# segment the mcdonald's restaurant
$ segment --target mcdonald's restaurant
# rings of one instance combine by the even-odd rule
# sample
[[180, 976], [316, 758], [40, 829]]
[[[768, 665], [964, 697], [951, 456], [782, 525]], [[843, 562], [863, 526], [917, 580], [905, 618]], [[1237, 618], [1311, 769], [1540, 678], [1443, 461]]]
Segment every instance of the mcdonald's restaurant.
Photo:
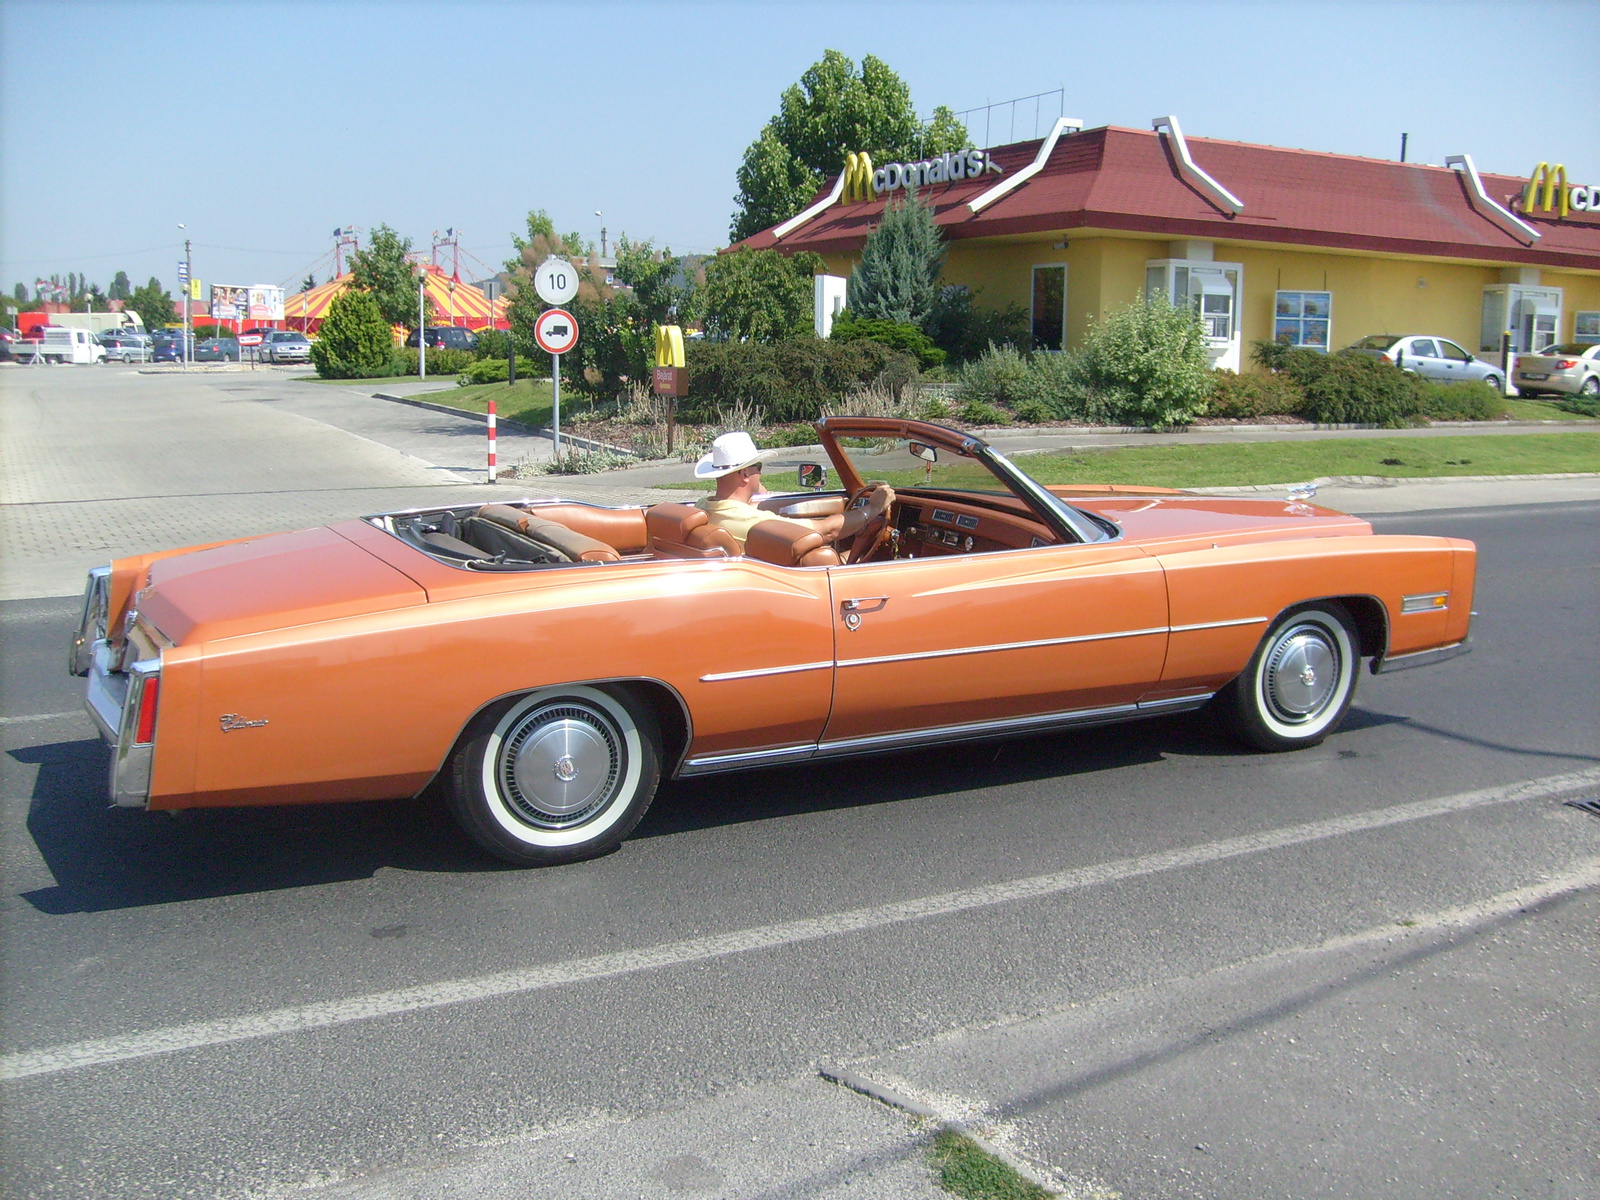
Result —
[[1528, 179], [1481, 173], [1466, 152], [1439, 165], [1390, 161], [1183, 136], [1178, 119], [1166, 116], [1146, 130], [1111, 126], [1088, 130], [1061, 118], [1046, 138], [910, 163], [873, 164], [866, 154], [851, 154], [845, 170], [801, 214], [745, 240], [748, 247], [820, 253], [829, 273], [817, 278], [818, 333], [825, 333], [844, 302], [844, 282], [885, 205], [914, 187], [947, 238], [944, 284], [969, 288], [977, 308], [1019, 304], [1030, 313], [1035, 349], [1067, 349], [1079, 344], [1096, 315], [1150, 294], [1197, 308], [1215, 366], [1249, 371], [1251, 343], [1259, 338], [1330, 351], [1373, 334], [1435, 334], [1482, 356], [1536, 351], [1555, 343], [1600, 342], [1600, 183], [1570, 183], [1562, 166], [1542, 162]]

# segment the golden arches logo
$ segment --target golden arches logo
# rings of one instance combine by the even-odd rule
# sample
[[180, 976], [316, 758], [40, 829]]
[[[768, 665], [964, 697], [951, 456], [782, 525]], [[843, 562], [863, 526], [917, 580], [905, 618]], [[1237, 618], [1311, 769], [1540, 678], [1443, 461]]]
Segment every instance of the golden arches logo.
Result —
[[1552, 166], [1546, 162], [1540, 162], [1531, 174], [1523, 195], [1523, 212], [1531, 215], [1542, 201], [1542, 211], [1549, 212], [1559, 203], [1559, 216], [1566, 219], [1569, 212], [1569, 189], [1564, 165], [1559, 163]]
[[851, 152], [846, 157], [843, 175], [844, 181], [842, 204], [869, 201], [875, 199], [876, 191], [873, 182], [873, 167], [870, 155], [866, 152]]
[[656, 326], [655, 352], [656, 366], [681, 368], [686, 367], [686, 360], [681, 326], [673, 325]]

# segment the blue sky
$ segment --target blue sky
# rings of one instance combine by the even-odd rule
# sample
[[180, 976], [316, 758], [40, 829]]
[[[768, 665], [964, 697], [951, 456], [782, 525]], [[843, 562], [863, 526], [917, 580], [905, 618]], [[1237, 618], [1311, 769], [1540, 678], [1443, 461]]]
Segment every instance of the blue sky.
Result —
[[[106, 285], [117, 269], [173, 287], [186, 224], [194, 243], [195, 275], [207, 282], [297, 284], [309, 269], [326, 279], [335, 226], [388, 224], [425, 245], [434, 229], [460, 228], [464, 278], [502, 261], [529, 208], [547, 208], [558, 226], [704, 252], [725, 244], [740, 153], [776, 109], [779, 94], [828, 48], [882, 58], [908, 82], [920, 113], [942, 103], [959, 110], [1064, 86], [1066, 114], [1096, 125], [1147, 126], [1154, 115], [1178, 114], [1187, 134], [1392, 159], [1406, 130], [1413, 160], [1435, 163], [1464, 150], [1485, 170], [1525, 176], [1538, 160], [1563, 161], [1573, 182], [1600, 184], [1600, 137], [1592, 53], [1584, 69], [1572, 46], [1600, 36], [1600, 4], [1586, 3], [871, 3], [302, 4], [4, 3], [0, 6], [0, 286], [70, 269]], [[1549, 44], [1541, 71], [1530, 77], [1531, 47]], [[1018, 121], [1017, 138], [1033, 136], [1032, 105]]]

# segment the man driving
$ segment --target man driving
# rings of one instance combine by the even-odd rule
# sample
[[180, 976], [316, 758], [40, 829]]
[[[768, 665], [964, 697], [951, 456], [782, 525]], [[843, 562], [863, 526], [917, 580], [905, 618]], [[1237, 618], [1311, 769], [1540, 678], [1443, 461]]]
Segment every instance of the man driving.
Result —
[[758, 450], [748, 432], [738, 431], [721, 435], [713, 441], [710, 452], [701, 458], [695, 468], [696, 479], [716, 479], [715, 495], [698, 501], [697, 506], [709, 514], [711, 525], [725, 529], [743, 550], [749, 530], [759, 522], [775, 519], [792, 521], [820, 532], [830, 542], [854, 536], [890, 511], [896, 494], [886, 483], [874, 488], [865, 508], [853, 508], [841, 513], [812, 518], [790, 518], [756, 506], [755, 501], [766, 494], [761, 482], [762, 460], [769, 455]]

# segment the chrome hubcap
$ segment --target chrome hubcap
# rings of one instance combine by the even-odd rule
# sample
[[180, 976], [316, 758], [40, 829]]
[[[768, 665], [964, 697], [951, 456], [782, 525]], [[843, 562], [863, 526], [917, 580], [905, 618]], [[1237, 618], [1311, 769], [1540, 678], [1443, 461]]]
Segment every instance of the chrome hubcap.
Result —
[[500, 750], [499, 777], [505, 794], [523, 819], [540, 826], [564, 828], [586, 821], [614, 798], [622, 774], [623, 746], [615, 728], [600, 715], [582, 706], [565, 703], [534, 710], [508, 732]]
[[1274, 711], [1284, 720], [1303, 721], [1321, 712], [1332, 698], [1338, 678], [1339, 657], [1337, 648], [1319, 627], [1301, 626], [1289, 631], [1279, 639], [1268, 658], [1265, 675], [1265, 693]]

